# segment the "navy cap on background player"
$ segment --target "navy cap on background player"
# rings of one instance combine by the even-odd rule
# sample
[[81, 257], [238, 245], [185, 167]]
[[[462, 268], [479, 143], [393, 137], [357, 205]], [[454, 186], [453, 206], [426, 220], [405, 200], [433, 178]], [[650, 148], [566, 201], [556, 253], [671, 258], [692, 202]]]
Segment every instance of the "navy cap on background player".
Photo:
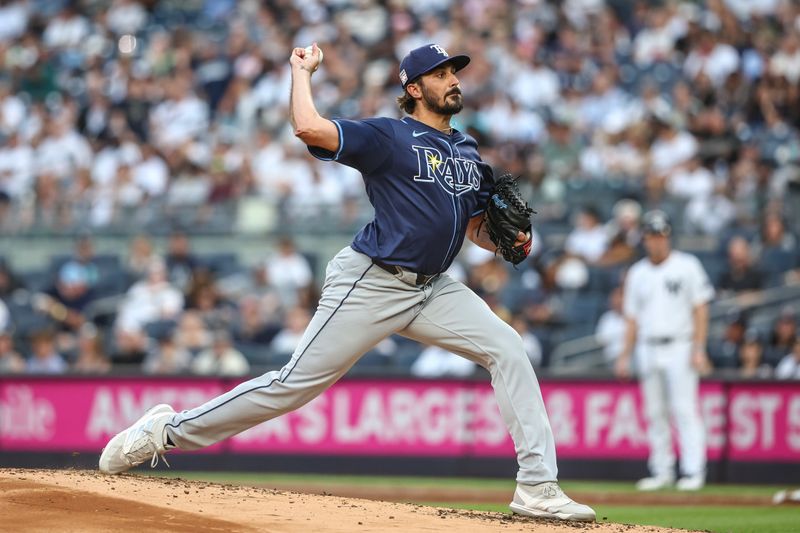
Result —
[[645, 214], [642, 219], [642, 227], [644, 232], [650, 234], [656, 234], [665, 236], [669, 236], [671, 233], [671, 226], [669, 218], [667, 214], [660, 210], [653, 210], [646, 213]]
[[447, 62], [451, 62], [455, 67], [456, 71], [463, 69], [470, 62], [470, 58], [465, 55], [460, 55], [450, 56], [442, 46], [435, 44], [427, 44], [410, 51], [402, 60], [400, 66], [400, 80], [403, 88], [420, 76]]

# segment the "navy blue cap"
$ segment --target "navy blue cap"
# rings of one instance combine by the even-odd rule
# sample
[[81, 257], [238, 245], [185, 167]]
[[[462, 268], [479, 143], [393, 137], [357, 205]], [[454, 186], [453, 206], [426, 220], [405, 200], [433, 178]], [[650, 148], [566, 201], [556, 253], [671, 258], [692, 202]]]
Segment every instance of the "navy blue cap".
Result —
[[665, 236], [669, 236], [671, 233], [671, 226], [669, 218], [666, 213], [660, 210], [652, 210], [645, 214], [642, 219], [642, 226], [645, 233], [652, 234], [657, 234]]
[[435, 44], [428, 44], [417, 48], [408, 53], [402, 60], [400, 64], [400, 72], [399, 76], [403, 89], [408, 83], [413, 81], [420, 76], [447, 62], [451, 62], [455, 67], [456, 71], [463, 69], [470, 62], [470, 58], [465, 55], [460, 55], [450, 56], [442, 46]]

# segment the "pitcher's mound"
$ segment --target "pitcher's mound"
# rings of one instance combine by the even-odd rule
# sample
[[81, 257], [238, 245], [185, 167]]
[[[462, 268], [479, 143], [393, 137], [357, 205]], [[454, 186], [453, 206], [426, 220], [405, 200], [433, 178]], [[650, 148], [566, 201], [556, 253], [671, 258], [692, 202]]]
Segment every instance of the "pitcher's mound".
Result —
[[0, 513], [5, 530], [23, 532], [92, 532], [107, 531], [140, 533], [147, 530], [161, 530], [176, 533], [235, 532], [307, 533], [409, 531], [447, 532], [452, 533], [477, 532], [485, 533], [519, 531], [529, 532], [590, 530], [594, 532], [621, 532], [630, 533], [667, 531], [659, 528], [616, 524], [589, 524], [531, 519], [498, 513], [453, 510], [361, 499], [296, 493], [284, 491], [135, 475], [105, 476], [95, 471], [0, 469]]

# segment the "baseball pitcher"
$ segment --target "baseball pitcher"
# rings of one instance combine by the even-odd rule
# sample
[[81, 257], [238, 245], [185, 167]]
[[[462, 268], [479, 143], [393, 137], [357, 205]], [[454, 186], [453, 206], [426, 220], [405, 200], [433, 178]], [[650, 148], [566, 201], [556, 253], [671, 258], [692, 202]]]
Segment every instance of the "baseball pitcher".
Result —
[[316, 111], [310, 81], [321, 60], [319, 48], [295, 48], [291, 55], [291, 121], [297, 136], [316, 158], [349, 166], [360, 171], [376, 216], [328, 264], [319, 306], [297, 350], [283, 368], [256, 378], [194, 409], [176, 414], [168, 405], [157, 406], [107, 444], [100, 458], [100, 470], [117, 474], [152, 458], [151, 465], [172, 448], [191, 450], [205, 447], [304, 405], [340, 379], [361, 356], [387, 336], [395, 333], [454, 352], [485, 367], [490, 373], [500, 411], [514, 441], [519, 465], [516, 491], [510, 508], [520, 514], [594, 522], [594, 510], [571, 500], [558, 488], [554, 440], [535, 373], [526, 355], [520, 336], [490, 310], [486, 303], [464, 285], [445, 274], [466, 238], [518, 264], [530, 252], [530, 211], [509, 178], [495, 180], [490, 166], [480, 159], [475, 139], [451, 127], [450, 118], [462, 109], [462, 96], [457, 73], [471, 61], [466, 55], [449, 55], [443, 47], [432, 43], [413, 50], [400, 63], [400, 81], [403, 92], [397, 102], [407, 115], [404, 119], [372, 118], [363, 120], [325, 119]]

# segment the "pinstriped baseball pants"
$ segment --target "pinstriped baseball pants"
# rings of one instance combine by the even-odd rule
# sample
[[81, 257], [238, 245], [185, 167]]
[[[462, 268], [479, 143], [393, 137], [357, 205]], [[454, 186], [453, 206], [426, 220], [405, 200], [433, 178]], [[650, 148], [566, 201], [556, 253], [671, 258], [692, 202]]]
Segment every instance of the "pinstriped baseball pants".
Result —
[[177, 413], [167, 427], [169, 438], [181, 449], [191, 450], [205, 447], [302, 406], [328, 388], [344, 375], [362, 355], [387, 336], [396, 333], [426, 344], [433, 344], [472, 360], [488, 370], [501, 414], [514, 442], [519, 465], [517, 481], [525, 483], [555, 481], [557, 476], [555, 445], [536, 376], [517, 333], [491, 311], [484, 301], [464, 285], [443, 274], [424, 287], [419, 287], [372, 264], [370, 258], [346, 247], [329, 262], [319, 305], [295, 353], [284, 367], [248, 381], [194, 409]]

